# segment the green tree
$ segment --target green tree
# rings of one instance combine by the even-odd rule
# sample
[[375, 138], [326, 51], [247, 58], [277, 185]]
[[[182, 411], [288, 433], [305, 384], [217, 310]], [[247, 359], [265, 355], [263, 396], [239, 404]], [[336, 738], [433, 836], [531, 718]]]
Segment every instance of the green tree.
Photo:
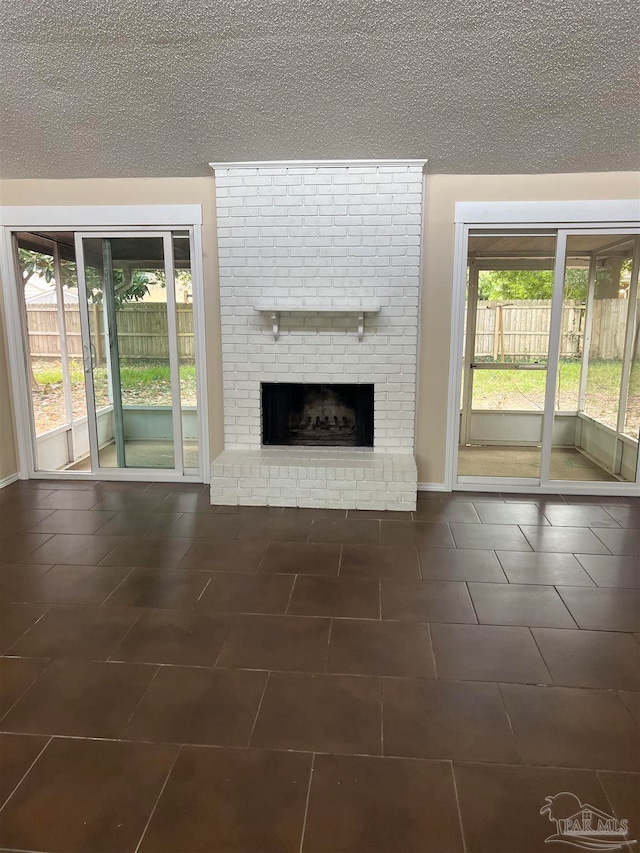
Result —
[[[125, 275], [123, 270], [114, 269], [113, 274], [116, 301], [120, 304], [128, 302], [142, 300], [147, 293], [150, 285], [158, 283], [165, 287], [164, 271], [161, 276], [153, 272], [137, 270], [133, 272], [130, 285], [125, 286]], [[19, 248], [19, 259], [24, 287], [36, 275], [43, 277], [48, 284], [55, 278], [54, 260], [52, 255]], [[87, 266], [85, 276], [89, 300], [96, 303], [102, 303], [102, 285], [101, 274], [98, 269]], [[75, 262], [60, 259], [62, 287], [77, 288], [77, 266]]]
[[[492, 270], [479, 272], [479, 296], [480, 300], [501, 301], [545, 299], [551, 299], [553, 291], [553, 270]], [[588, 283], [588, 270], [581, 268], [568, 268], [565, 277], [565, 298], [575, 300], [582, 301], [586, 299]]]

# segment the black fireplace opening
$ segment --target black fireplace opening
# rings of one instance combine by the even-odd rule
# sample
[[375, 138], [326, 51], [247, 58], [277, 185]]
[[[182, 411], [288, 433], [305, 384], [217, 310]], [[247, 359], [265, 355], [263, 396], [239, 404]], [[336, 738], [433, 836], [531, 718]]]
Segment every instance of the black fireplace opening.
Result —
[[262, 383], [262, 445], [373, 447], [374, 411], [374, 384], [332, 384]]

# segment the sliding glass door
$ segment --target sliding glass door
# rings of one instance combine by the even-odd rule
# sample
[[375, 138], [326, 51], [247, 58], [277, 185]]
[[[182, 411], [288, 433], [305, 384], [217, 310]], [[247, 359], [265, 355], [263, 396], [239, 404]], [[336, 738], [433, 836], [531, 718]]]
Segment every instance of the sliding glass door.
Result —
[[509, 486], [563, 491], [589, 484], [597, 490], [638, 482], [638, 446], [640, 427], [640, 317], [638, 305], [638, 274], [640, 266], [640, 237], [637, 229], [591, 228], [538, 229], [534, 226], [528, 229], [469, 230], [468, 240], [467, 294], [459, 437], [457, 459], [457, 485], [468, 488]]
[[83, 338], [83, 356], [89, 415], [89, 436], [92, 456], [99, 469], [167, 469], [182, 472], [184, 467], [183, 425], [179, 363], [173, 237], [171, 233], [106, 233], [76, 234], [76, 245]]

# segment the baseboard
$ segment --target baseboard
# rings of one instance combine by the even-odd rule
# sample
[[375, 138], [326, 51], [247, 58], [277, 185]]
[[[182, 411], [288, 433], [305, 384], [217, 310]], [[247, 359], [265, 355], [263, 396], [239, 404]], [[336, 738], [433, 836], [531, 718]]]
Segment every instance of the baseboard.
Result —
[[11, 484], [19, 479], [18, 473], [16, 473], [6, 477], [0, 481], [0, 489], [1, 489]]
[[444, 483], [423, 483], [417, 482], [417, 491], [436, 491], [447, 492], [450, 491], [446, 488]]

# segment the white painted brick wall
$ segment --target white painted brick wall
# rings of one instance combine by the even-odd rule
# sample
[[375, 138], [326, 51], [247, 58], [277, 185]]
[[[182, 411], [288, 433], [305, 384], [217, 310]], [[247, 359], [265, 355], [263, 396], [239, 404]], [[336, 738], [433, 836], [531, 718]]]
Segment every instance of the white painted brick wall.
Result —
[[[222, 328], [226, 449], [261, 447], [260, 383], [264, 381], [331, 382], [370, 382], [375, 384], [374, 442], [377, 451], [412, 451], [414, 437], [422, 187], [420, 167], [360, 167], [317, 167], [216, 169], [216, 185]], [[281, 314], [280, 340], [274, 341], [268, 316], [257, 313], [251, 304], [266, 297], [295, 302], [301, 299], [375, 298], [383, 305], [380, 315], [366, 317], [364, 341], [358, 342], [356, 317], [344, 314], [314, 315]]]

